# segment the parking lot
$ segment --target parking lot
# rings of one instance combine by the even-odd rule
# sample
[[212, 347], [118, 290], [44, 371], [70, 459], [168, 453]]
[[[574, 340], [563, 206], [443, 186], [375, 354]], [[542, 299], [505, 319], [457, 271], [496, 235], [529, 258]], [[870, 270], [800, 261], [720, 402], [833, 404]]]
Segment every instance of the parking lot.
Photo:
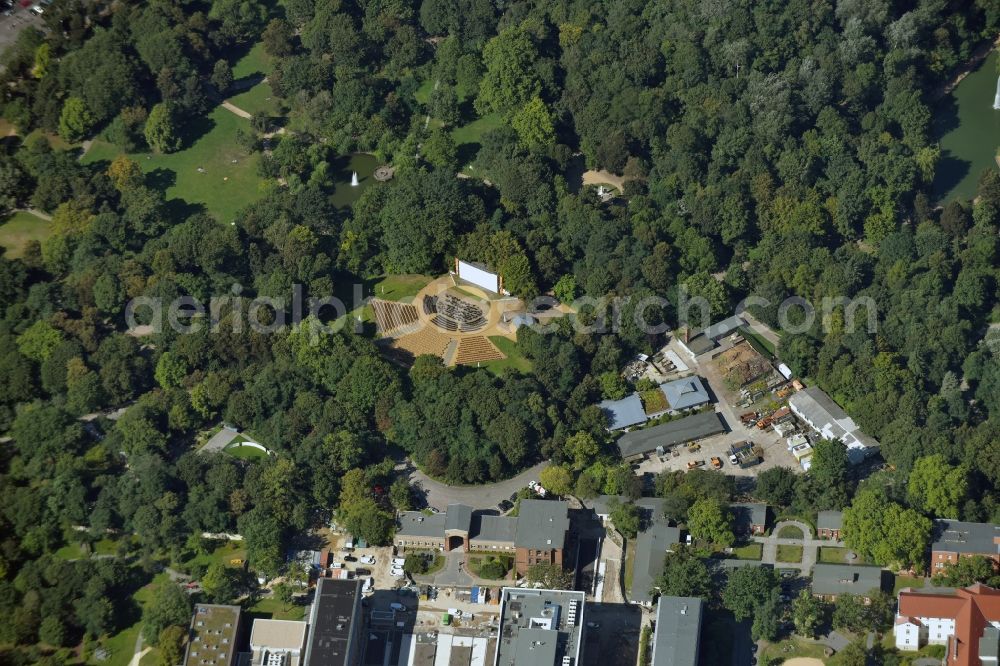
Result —
[[[682, 358], [692, 373], [701, 377], [707, 382], [709, 391], [715, 401], [715, 411], [721, 415], [731, 431], [697, 441], [699, 449], [691, 452], [688, 446], [680, 446], [662, 456], [651, 455], [639, 463], [635, 470], [640, 475], [647, 473], [657, 474], [663, 471], [674, 470], [687, 471], [689, 462], [704, 461], [704, 468], [711, 469], [711, 457], [721, 458], [723, 472], [738, 477], [753, 477], [772, 467], [785, 467], [801, 472], [798, 462], [787, 449], [785, 438], [770, 428], [765, 430], [744, 426], [739, 419], [740, 414], [762, 405], [766, 399], [745, 407], [738, 406], [742, 399], [738, 392], [729, 389], [718, 363], [710, 354], [705, 354], [694, 359], [679, 345], [676, 339], [672, 339], [664, 348], [672, 350]], [[729, 450], [732, 445], [749, 442], [763, 451], [763, 462], [745, 469], [732, 465], [729, 460]]]
[[[16, 41], [17, 37], [24, 28], [31, 26], [42, 29], [44, 24], [41, 17], [15, 3], [12, 7], [3, 6], [4, 11], [0, 16], [0, 53]], [[9, 10], [10, 15], [6, 14]]]

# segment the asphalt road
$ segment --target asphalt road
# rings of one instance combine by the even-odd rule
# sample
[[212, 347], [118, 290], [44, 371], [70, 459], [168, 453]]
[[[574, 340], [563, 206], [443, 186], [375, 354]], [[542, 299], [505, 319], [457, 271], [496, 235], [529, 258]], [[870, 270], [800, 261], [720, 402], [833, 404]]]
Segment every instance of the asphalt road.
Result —
[[449, 504], [460, 503], [479, 509], [495, 508], [501, 500], [508, 499], [510, 495], [523, 488], [532, 480], [537, 481], [539, 473], [548, 463], [540, 463], [509, 479], [495, 483], [470, 486], [453, 486], [434, 480], [407, 461], [396, 469], [409, 470], [409, 482], [416, 487], [428, 506], [444, 511]]

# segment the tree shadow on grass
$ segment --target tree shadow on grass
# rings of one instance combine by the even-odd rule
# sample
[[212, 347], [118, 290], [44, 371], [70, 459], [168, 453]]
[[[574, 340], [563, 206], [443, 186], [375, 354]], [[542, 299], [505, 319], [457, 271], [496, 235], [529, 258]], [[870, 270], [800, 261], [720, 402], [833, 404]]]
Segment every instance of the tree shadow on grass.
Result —
[[147, 186], [158, 190], [165, 193], [168, 188], [176, 185], [177, 175], [175, 170], [158, 167], [146, 173], [145, 180]]
[[457, 157], [461, 168], [472, 163], [477, 155], [481, 148], [481, 144], [477, 142], [459, 144], [457, 148]]
[[261, 72], [253, 72], [255, 73], [234, 80], [229, 89], [225, 91], [225, 96], [229, 98], [247, 91], [264, 81], [265, 75]]
[[214, 129], [217, 123], [211, 118], [207, 116], [202, 115], [191, 119], [181, 128], [180, 134], [182, 142], [182, 150], [186, 150], [193, 146], [196, 142]]
[[208, 213], [207, 209], [204, 204], [188, 202], [182, 199], [175, 198], [166, 201], [165, 206], [167, 217], [176, 223], [182, 223], [190, 217], [198, 213]]

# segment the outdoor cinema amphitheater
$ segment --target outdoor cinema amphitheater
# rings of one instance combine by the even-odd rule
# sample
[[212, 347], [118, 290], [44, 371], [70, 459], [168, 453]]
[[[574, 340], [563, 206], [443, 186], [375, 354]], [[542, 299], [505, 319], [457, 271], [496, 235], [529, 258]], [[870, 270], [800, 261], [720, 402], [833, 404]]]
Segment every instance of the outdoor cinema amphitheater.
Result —
[[403, 362], [410, 362], [422, 353], [440, 356], [446, 365], [475, 364], [506, 358], [490, 338], [499, 336], [515, 340], [517, 327], [533, 320], [525, 316], [525, 303], [503, 291], [503, 277], [483, 266], [456, 259], [454, 271], [433, 280], [410, 299], [395, 301], [375, 297], [371, 301], [379, 339], [385, 353]]

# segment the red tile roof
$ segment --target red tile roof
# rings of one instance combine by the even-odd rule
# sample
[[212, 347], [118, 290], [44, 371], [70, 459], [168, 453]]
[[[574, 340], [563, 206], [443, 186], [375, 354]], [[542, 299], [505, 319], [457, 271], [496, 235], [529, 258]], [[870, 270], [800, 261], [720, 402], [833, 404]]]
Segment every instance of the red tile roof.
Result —
[[957, 590], [952, 594], [927, 594], [904, 590], [899, 593], [899, 616], [918, 617], [955, 618], [955, 634], [948, 642], [947, 666], [981, 666], [978, 643], [988, 622], [1000, 621], [1000, 591], [981, 584], [977, 584], [966, 588]]

